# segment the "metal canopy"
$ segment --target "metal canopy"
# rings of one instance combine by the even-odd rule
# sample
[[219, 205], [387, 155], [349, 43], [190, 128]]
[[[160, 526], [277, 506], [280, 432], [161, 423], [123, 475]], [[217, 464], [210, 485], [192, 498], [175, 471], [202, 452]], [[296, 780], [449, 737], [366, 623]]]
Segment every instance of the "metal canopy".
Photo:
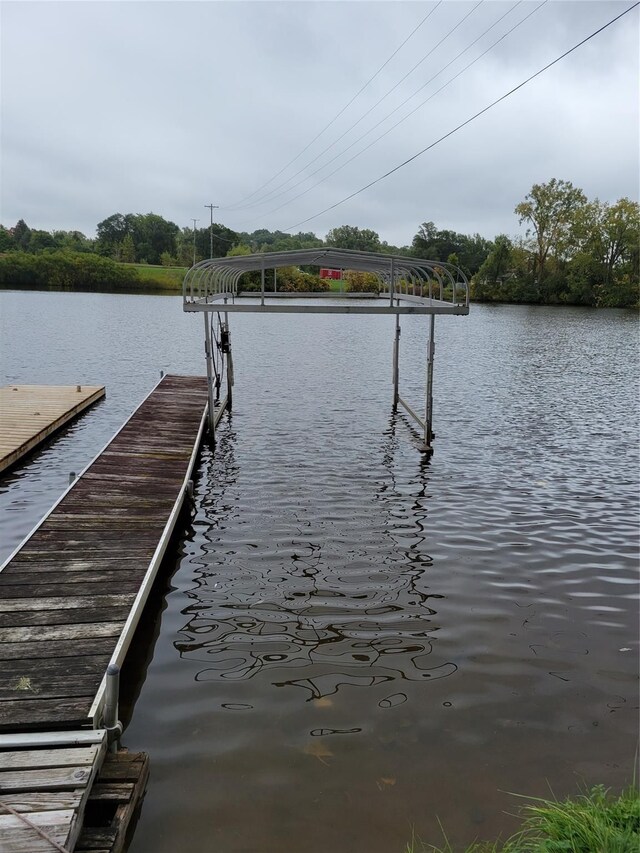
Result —
[[[320, 248], [207, 259], [193, 266], [186, 274], [183, 285], [183, 309], [189, 312], [203, 312], [209, 405], [209, 434], [215, 443], [215, 412], [225, 377], [227, 387], [226, 406], [231, 409], [234, 377], [229, 318], [229, 312], [395, 314], [392, 379], [394, 411], [401, 405], [420, 428], [422, 436], [421, 450], [429, 455], [432, 451], [433, 377], [436, 314], [465, 315], [469, 314], [469, 284], [463, 272], [452, 264], [410, 257], [324, 247]], [[343, 270], [369, 271], [376, 275], [383, 288], [382, 294], [326, 291], [316, 292], [276, 292], [274, 275], [274, 292], [265, 290], [265, 270], [301, 265], [320, 266]], [[429, 337], [427, 345], [425, 400], [423, 417], [399, 395], [400, 314], [429, 314]], [[243, 274], [261, 271], [261, 290], [244, 292], [239, 287]]]
[[[449, 263], [403, 256], [323, 247], [318, 248], [207, 259], [188, 269], [183, 284], [183, 306], [185, 311], [312, 313], [465, 314], [469, 312], [469, 284], [462, 270]], [[377, 275], [384, 291], [380, 294], [326, 291], [312, 292], [278, 293], [265, 290], [265, 270], [302, 265], [321, 266], [344, 270], [366, 271]], [[244, 273], [261, 271], [261, 291], [243, 292], [240, 284]], [[331, 299], [335, 304], [318, 303], [317, 298]], [[241, 297], [257, 297], [259, 302], [248, 302]]]

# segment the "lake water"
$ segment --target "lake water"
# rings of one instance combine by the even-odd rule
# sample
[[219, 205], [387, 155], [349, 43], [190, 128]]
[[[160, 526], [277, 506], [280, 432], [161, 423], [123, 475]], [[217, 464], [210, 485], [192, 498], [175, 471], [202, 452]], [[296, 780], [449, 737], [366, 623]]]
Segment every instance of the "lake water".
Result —
[[[440, 844], [439, 820], [453, 843], [512, 831], [519, 802], [510, 793], [565, 796], [584, 784], [624, 785], [630, 781], [637, 740], [638, 588], [638, 322], [632, 311], [473, 305], [470, 317], [437, 319], [434, 402], [435, 454], [426, 462], [404, 415], [391, 415], [391, 317], [231, 315], [236, 381], [233, 414], [222, 421], [215, 455], [204, 449], [197, 474], [195, 510], [166, 566], [165, 594], [159, 592], [127, 674], [126, 747], [151, 753], [151, 779], [131, 853], [175, 853], [179, 851], [400, 853], [412, 833]], [[0, 537], [5, 557], [66, 487], [68, 476], [91, 460], [165, 371], [203, 374], [202, 318], [183, 314], [177, 297], [0, 292], [2, 383], [107, 384], [107, 397], [0, 485]], [[401, 390], [417, 406], [423, 392], [427, 318], [402, 318]]]

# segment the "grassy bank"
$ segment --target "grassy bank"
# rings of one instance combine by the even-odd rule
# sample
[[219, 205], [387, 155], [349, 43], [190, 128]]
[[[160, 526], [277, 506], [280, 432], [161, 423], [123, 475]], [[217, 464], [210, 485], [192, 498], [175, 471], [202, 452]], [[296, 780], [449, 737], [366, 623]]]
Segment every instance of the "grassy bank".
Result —
[[183, 280], [188, 268], [186, 267], [167, 267], [151, 265], [122, 263], [122, 267], [136, 271], [142, 283], [152, 282], [156, 287], [160, 283], [164, 288], [181, 292]]
[[448, 841], [444, 830], [444, 846], [435, 846], [416, 839], [406, 846], [404, 853], [635, 853], [640, 849], [640, 794], [636, 787], [632, 786], [617, 797], [613, 796], [602, 786], [597, 786], [587, 793], [561, 802], [527, 797], [528, 803], [520, 810], [523, 823], [521, 830], [503, 842], [475, 842], [465, 848], [454, 848]]
[[157, 292], [180, 293], [185, 269], [121, 263], [87, 252], [47, 251], [36, 254], [15, 251], [0, 255], [0, 288], [23, 288], [27, 289], [100, 292]]

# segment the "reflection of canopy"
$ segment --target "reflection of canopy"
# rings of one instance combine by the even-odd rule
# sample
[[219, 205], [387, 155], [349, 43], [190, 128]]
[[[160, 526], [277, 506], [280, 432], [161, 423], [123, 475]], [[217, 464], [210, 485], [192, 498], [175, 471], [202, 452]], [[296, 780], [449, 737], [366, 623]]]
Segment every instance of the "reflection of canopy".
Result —
[[[403, 256], [322, 247], [318, 248], [207, 259], [197, 264], [187, 272], [183, 285], [184, 310], [189, 311], [221, 310], [220, 301], [224, 301], [224, 311], [358, 313], [379, 313], [468, 314], [469, 286], [465, 275], [460, 269], [449, 263]], [[389, 301], [385, 304], [301, 305], [283, 302], [283, 297], [310, 298], [325, 296], [332, 300], [359, 295], [351, 293], [265, 293], [265, 270], [300, 265], [320, 266], [375, 273], [385, 290], [379, 298], [372, 294], [360, 294], [373, 302]], [[243, 274], [256, 271], [263, 273], [259, 304], [239, 304], [235, 299], [241, 292], [238, 285]]]

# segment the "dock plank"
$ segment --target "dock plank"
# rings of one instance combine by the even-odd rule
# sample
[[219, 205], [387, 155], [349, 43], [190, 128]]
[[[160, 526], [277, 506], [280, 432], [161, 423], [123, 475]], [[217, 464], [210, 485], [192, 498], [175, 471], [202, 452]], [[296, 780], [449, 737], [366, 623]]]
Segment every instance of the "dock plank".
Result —
[[77, 809], [81, 801], [82, 789], [77, 789], [73, 791], [55, 792], [51, 791], [37, 792], [24, 792], [16, 794], [1, 794], [1, 800], [15, 810], [21, 813], [52, 811], [72, 809]]
[[[0, 816], [0, 836], [3, 853], [51, 853], [53, 846], [47, 838], [38, 834], [34, 828], [28, 825], [20, 818], [10, 814]], [[36, 812], [29, 814], [29, 821], [34, 824], [50, 838], [63, 848], [70, 836], [76, 815], [73, 809], [65, 810]]]
[[104, 667], [98, 671], [94, 668], [80, 674], [76, 670], [72, 676], [61, 675], [55, 672], [39, 672], [35, 674], [29, 669], [30, 675], [26, 676], [21, 674], [19, 670], [0, 683], [0, 703], [8, 701], [24, 701], [29, 699], [37, 701], [59, 697], [67, 697], [90, 696], [95, 686], [96, 675], [104, 673]]
[[0, 756], [2, 770], [13, 770], [46, 769], [62, 767], [91, 765], [95, 760], [97, 751], [95, 747], [67, 747], [58, 749], [17, 750], [8, 752], [3, 752]]
[[47, 699], [35, 698], [4, 701], [0, 703], [0, 727], [5, 730], [10, 727], [16, 718], [20, 718], [22, 730], [29, 728], [60, 727], [66, 725], [76, 727], [86, 724], [87, 709], [95, 692], [95, 689], [86, 695], [66, 697], [60, 695]]
[[124, 626], [124, 621], [118, 622], [83, 623], [68, 625], [42, 626], [42, 625], [0, 628], [0, 643], [18, 643], [34, 641], [65, 640], [70, 639], [87, 639], [97, 637], [108, 637], [119, 636]]

